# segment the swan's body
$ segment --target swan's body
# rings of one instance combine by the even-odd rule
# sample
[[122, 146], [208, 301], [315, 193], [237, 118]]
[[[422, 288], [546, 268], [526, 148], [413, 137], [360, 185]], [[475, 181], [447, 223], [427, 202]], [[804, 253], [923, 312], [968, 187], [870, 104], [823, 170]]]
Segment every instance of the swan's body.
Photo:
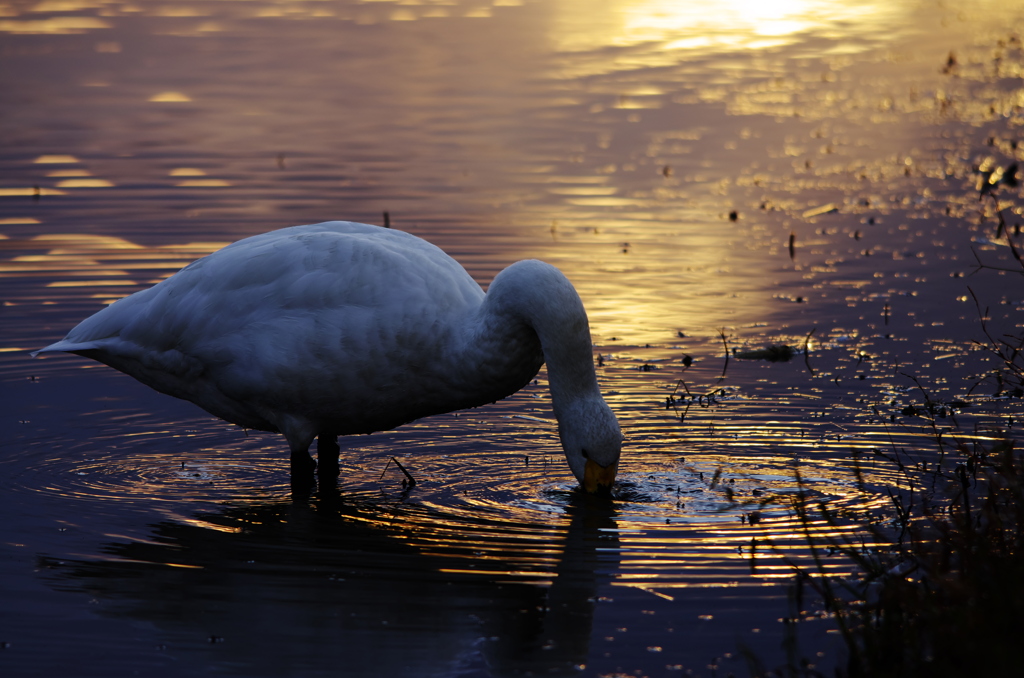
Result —
[[538, 261], [521, 261], [507, 268], [494, 279], [486, 295], [463, 268], [438, 248], [408, 233], [348, 222], [329, 222], [283, 229], [244, 239], [193, 263], [165, 281], [116, 302], [80, 323], [62, 340], [38, 352], [72, 352], [103, 362], [162, 392], [191, 401], [216, 416], [244, 427], [284, 433], [291, 447], [293, 471], [313, 467], [307, 450], [318, 435], [321, 470], [337, 466], [336, 436], [386, 430], [425, 416], [486, 404], [512, 394], [528, 383], [546, 360], [561, 441], [574, 476], [589, 490], [612, 484], [621, 444], [619, 425], [597, 390], [587, 316], [572, 284], [555, 268]]

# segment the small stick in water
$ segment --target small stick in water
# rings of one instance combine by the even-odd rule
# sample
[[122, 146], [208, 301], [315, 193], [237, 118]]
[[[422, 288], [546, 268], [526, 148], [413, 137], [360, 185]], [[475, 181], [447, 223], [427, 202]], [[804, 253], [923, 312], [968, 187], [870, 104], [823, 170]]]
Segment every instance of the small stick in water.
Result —
[[719, 379], [720, 383], [725, 377], [729, 362], [730, 353], [726, 335], [724, 327], [719, 330], [719, 335], [723, 342], [724, 347], [725, 351], [725, 361], [723, 367], [723, 371]]
[[392, 456], [381, 475], [382, 480], [392, 461], [401, 470], [408, 480], [408, 488], [413, 488], [416, 484], [416, 480], [402, 464], [393, 456]]

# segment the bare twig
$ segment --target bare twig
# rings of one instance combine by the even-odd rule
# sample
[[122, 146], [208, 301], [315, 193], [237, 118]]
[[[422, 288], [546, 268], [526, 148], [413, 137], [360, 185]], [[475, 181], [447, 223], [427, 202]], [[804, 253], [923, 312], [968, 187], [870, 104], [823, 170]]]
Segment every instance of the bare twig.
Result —
[[719, 335], [722, 340], [725, 351], [725, 361], [723, 367], [723, 372], [719, 378], [719, 382], [724, 380], [729, 363], [729, 348], [724, 328], [719, 330]]
[[814, 369], [811, 366], [809, 362], [810, 341], [812, 336], [816, 330], [816, 327], [809, 332], [805, 338], [803, 349], [805, 358], [805, 364], [812, 377], [815, 373]]
[[382, 480], [392, 461], [407, 478], [407, 488], [413, 488], [416, 484], [416, 480], [402, 464], [393, 456], [392, 456], [381, 475], [380, 479]]

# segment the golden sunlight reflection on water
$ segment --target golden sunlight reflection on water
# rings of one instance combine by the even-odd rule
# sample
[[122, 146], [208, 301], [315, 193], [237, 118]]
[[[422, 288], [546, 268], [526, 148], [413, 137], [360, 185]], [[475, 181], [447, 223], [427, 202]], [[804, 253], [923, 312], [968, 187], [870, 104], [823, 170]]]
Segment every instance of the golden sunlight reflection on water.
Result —
[[548, 35], [560, 50], [586, 50], [637, 45], [643, 43], [659, 43], [663, 49], [703, 52], [717, 52], [734, 49], [763, 49], [784, 46], [799, 40], [802, 34], [817, 32], [831, 33], [842, 38], [873, 34], [891, 29], [905, 21], [909, 8], [902, 3], [813, 0], [723, 0], [716, 2], [676, 2], [672, 0], [604, 0], [595, 3], [584, 0], [562, 0], [552, 4], [552, 24]]
[[[1005, 267], [1014, 263], [975, 184], [1021, 158], [1015, 130], [1021, 126], [1020, 8], [993, 0], [965, 8], [906, 2], [447, 1], [443, 2], [0, 2], [1, 68], [0, 149], [0, 379], [3, 389], [0, 489], [9, 533], [0, 549], [0, 578], [28, 622], [0, 638], [17, 650], [43, 637], [84, 638], [66, 619], [95, 621], [97, 647], [142, 669], [188, 666], [351, 668], [353, 675], [410, 675], [403, 664], [434, 667], [438, 675], [484, 675], [479, 656], [509, 672], [661, 672], [676, 664], [700, 669], [742, 637], [769, 654], [778, 648], [790, 561], [808, 563], [804, 534], [852, 537], [858, 517], [892, 520], [886, 490], [905, 481], [888, 455], [900, 448], [915, 469], [936, 464], [938, 437], [947, 461], [1018, 421], [1019, 406], [988, 379], [996, 365], [978, 343], [976, 293], [1000, 330], [1015, 331], [1020, 300], [1005, 275], [969, 274], [977, 256]], [[228, 242], [272, 228], [341, 218], [382, 224], [385, 211], [392, 226], [421, 236], [450, 252], [483, 286], [514, 259], [542, 258], [566, 271], [589, 309], [599, 381], [627, 436], [619, 483], [609, 505], [581, 504], [559, 447], [544, 373], [517, 395], [490, 406], [343, 441], [341, 480], [306, 496], [292, 496], [285, 445], [279, 436], [247, 433], [78, 357], [27, 358], [107, 302], [156, 282]], [[800, 495], [826, 507], [805, 526], [790, 511]], [[775, 363], [742, 355], [779, 344], [793, 348], [791, 360]], [[926, 401], [949, 403], [934, 427], [914, 410]], [[42, 649], [12, 657], [24, 668], [61, 658]], [[1010, 227], [1022, 214], [1008, 185], [999, 196]], [[418, 479], [404, 488], [392, 455]], [[824, 570], [844, 574], [849, 564], [826, 557]], [[189, 600], [209, 602], [197, 623]], [[99, 601], [85, 610], [67, 592]]]
[[[361, 524], [408, 545], [423, 555], [443, 559], [445, 571], [463, 571], [549, 582], [563, 553], [566, 510], [574, 503], [573, 484], [545, 425], [515, 416], [494, 420], [493, 415], [468, 413], [440, 417], [345, 446], [339, 489], [314, 494], [313, 501], [327, 501], [336, 494], [345, 503], [365, 508], [353, 514]], [[672, 589], [721, 586], [726, 581], [770, 582], [790, 571], [779, 557], [802, 558], [803, 526], [791, 517], [782, 499], [793, 491], [793, 457], [789, 455], [704, 454], [692, 463], [661, 457], [645, 461], [635, 449], [618, 488], [614, 514], [606, 527], [615, 533], [614, 553], [619, 564], [612, 583], [672, 596]], [[63, 519], [63, 524], [84, 529], [101, 517], [152, 507], [165, 519], [201, 527], [209, 521], [189, 518], [188, 503], [258, 507], [289, 500], [287, 471], [276, 436], [243, 436], [227, 425], [201, 418], [163, 423], [144, 413], [133, 413], [121, 406], [87, 415], [104, 426], [84, 440], [49, 440], [31, 445], [46, 444], [50, 457], [18, 476], [9, 489], [17, 493], [41, 494], [89, 507], [89, 517]], [[857, 492], [842, 461], [833, 469], [809, 460], [805, 481], [837, 511], [871, 511], [883, 501]], [[387, 473], [387, 455], [398, 454], [419, 480], [413, 491], [403, 493], [396, 468]], [[888, 482], [886, 467], [872, 462], [864, 465], [865, 477], [874, 485]], [[501, 404], [498, 411], [520, 412], [528, 393]], [[820, 521], [809, 528], [824, 537], [842, 528]], [[761, 518], [756, 526], [739, 520], [755, 511]], [[147, 542], [143, 535], [120, 534], [122, 541]], [[752, 540], [775, 546], [750, 549]], [[786, 439], [777, 442], [779, 449], [791, 450]], [[213, 523], [220, 532], [240, 531]]]

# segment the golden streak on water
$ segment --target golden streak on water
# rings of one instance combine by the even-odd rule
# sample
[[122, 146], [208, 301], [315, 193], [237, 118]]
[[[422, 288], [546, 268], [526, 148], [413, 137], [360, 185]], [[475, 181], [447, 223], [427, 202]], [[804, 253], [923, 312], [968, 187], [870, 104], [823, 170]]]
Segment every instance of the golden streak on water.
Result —
[[199, 565], [195, 565], [169, 562], [165, 562], [160, 564], [162, 564], [168, 567], [186, 569], [204, 569], [204, 567]]
[[31, 11], [35, 13], [79, 12], [83, 10], [99, 8], [106, 4], [103, 0], [43, 0], [32, 6]]
[[192, 179], [179, 182], [175, 184], [178, 187], [201, 188], [229, 187], [233, 184], [227, 181], [219, 179]]
[[66, 195], [65, 192], [57, 189], [40, 187], [41, 188], [27, 187], [21, 188], [0, 188], [0, 197], [33, 196], [49, 196]]
[[51, 255], [61, 253], [74, 253], [83, 249], [141, 249], [141, 246], [119, 237], [93, 234], [81, 234], [53, 233], [37, 235], [31, 239], [35, 242], [59, 244], [65, 246], [65, 249], [55, 249], [50, 251]]
[[106, 262], [116, 261], [123, 270], [113, 269], [98, 269], [99, 262], [95, 259], [88, 259], [65, 256], [31, 255], [16, 258], [7, 263], [0, 263], [0, 273], [5, 272], [27, 273], [33, 272], [74, 273], [86, 271], [91, 275], [127, 275], [127, 270], [178, 270], [189, 264], [192, 260], [164, 260], [163, 255], [155, 254], [129, 258], [113, 256], [102, 257]]
[[81, 179], [69, 179], [63, 180], [57, 183], [57, 188], [105, 188], [114, 187], [114, 184], [108, 180], [96, 178], [85, 178]]
[[183, 516], [175, 513], [174, 517], [176, 521], [199, 528], [212, 530], [225, 533], [237, 534], [243, 531], [241, 527], [227, 526], [195, 518]]
[[194, 6], [176, 5], [162, 5], [155, 10], [152, 14], [155, 16], [175, 18], [192, 18], [209, 16], [210, 12]]
[[180, 103], [191, 102], [192, 100], [189, 96], [183, 93], [175, 91], [168, 91], [152, 95], [148, 100], [149, 102], [166, 103]]
[[[110, 556], [105, 556], [83, 555], [82, 557], [90, 561], [95, 561], [107, 563], [134, 564], [149, 566], [156, 564], [168, 567], [182, 569], [195, 569], [200, 570], [205, 568], [205, 566], [162, 561], [157, 564], [152, 561]], [[122, 538], [134, 543], [141, 543], [159, 545], [158, 543], [147, 540], [139, 540], [127, 538]]]
[[47, 284], [46, 287], [51, 288], [86, 287], [117, 286], [133, 286], [137, 284], [133, 281], [129, 280], [83, 280], [81, 281], [54, 281]]
[[406, 9], [399, 9], [391, 12], [389, 16], [389, 20], [394, 21], [415, 21], [419, 17], [413, 12]]
[[[41, 245], [49, 249], [45, 254], [27, 254], [14, 257], [0, 264], [0, 279], [6, 279], [46, 274], [59, 279], [46, 281], [42, 288], [49, 290], [95, 290], [88, 298], [97, 299], [107, 305], [140, 287], [155, 284], [168, 277], [193, 261], [229, 244], [224, 242], [202, 242], [175, 244], [159, 247], [144, 247], [122, 238], [87, 234], [55, 234], [37, 235], [27, 242]], [[138, 279], [127, 278], [129, 271], [148, 271], [157, 277], [143, 276]], [[54, 298], [44, 298], [36, 301], [44, 305], [57, 303]], [[80, 279], [66, 279], [80, 275]]]
[[520, 578], [527, 578], [548, 579], [551, 573], [513, 570], [493, 570], [473, 568], [440, 568], [436, 571], [443, 573], [483, 576], [506, 576]]
[[615, 186], [552, 186], [547, 189], [549, 193], [560, 195], [599, 196], [606, 196], [615, 194], [618, 190]]
[[27, 35], [36, 34], [65, 35], [85, 33], [94, 30], [112, 28], [111, 24], [100, 19], [91, 17], [66, 16], [39, 20], [19, 21], [0, 20], [0, 33], [6, 33]]
[[87, 177], [92, 176], [91, 171], [84, 169], [61, 169], [57, 170], [52, 170], [47, 172], [45, 176], [54, 178], [67, 177]]
[[72, 155], [64, 154], [53, 154], [51, 155], [42, 155], [33, 160], [34, 164], [75, 164], [81, 162], [78, 158]]
[[163, 246], [159, 249], [163, 251], [172, 251], [193, 252], [197, 253], [196, 256], [203, 256], [213, 252], [229, 245], [232, 242], [226, 241], [196, 241], [194, 242], [179, 244], [171, 244]]

